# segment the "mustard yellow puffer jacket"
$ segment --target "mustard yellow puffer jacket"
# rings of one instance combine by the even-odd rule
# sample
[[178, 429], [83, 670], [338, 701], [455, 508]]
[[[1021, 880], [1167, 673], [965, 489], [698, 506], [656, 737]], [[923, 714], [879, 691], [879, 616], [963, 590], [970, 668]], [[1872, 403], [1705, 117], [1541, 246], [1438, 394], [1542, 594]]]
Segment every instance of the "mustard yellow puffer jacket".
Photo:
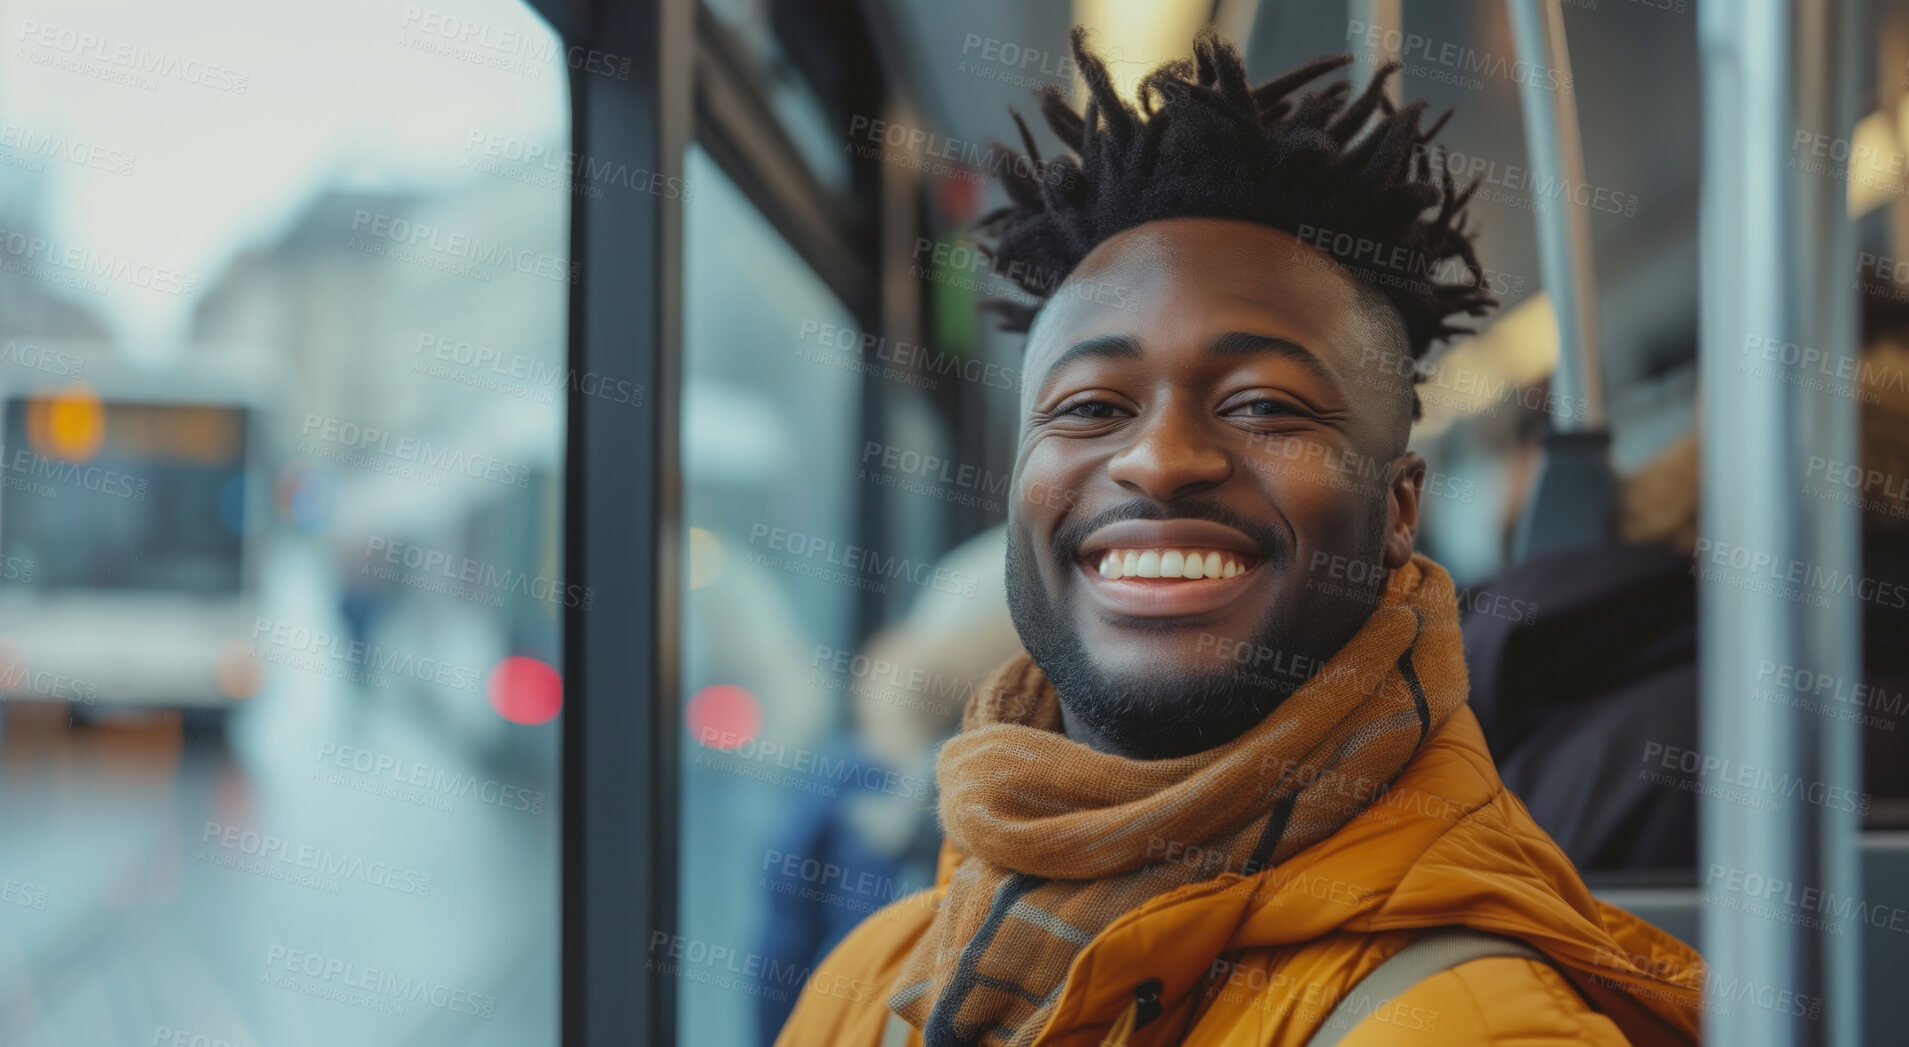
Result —
[[[1328, 839], [1251, 878], [1230, 874], [1170, 891], [1113, 922], [1076, 956], [1054, 1015], [1036, 1043], [1050, 1047], [1186, 1045], [1190, 1047], [1303, 1047], [1350, 986], [1430, 927], [1459, 925], [1523, 940], [1553, 961], [1516, 957], [1481, 958], [1427, 978], [1353, 1026], [1342, 1047], [1514, 1044], [1672, 1045], [1697, 1043], [1703, 967], [1698, 953], [1661, 930], [1592, 896], [1566, 857], [1499, 780], [1475, 716], [1462, 706], [1432, 738], [1384, 796]], [[901, 900], [867, 919], [812, 972], [776, 1047], [886, 1047], [901, 1042], [886, 1003], [904, 958], [928, 925], [951, 872], [963, 856], [944, 846], [937, 887]], [[1159, 980], [1159, 1016], [1132, 1030], [1137, 985]], [[910, 1030], [905, 1042], [920, 1047], [919, 1031]]]

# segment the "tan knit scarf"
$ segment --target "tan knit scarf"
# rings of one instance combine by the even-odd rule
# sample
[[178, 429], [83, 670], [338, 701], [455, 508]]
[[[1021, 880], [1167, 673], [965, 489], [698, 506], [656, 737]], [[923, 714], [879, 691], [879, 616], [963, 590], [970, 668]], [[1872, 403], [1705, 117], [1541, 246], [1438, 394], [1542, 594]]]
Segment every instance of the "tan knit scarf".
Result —
[[1454, 591], [1446, 571], [1420, 555], [1392, 575], [1379, 606], [1352, 639], [1263, 721], [1231, 743], [1183, 758], [1143, 761], [1095, 751], [1062, 735], [1055, 688], [1024, 653], [1005, 665], [969, 700], [962, 732], [945, 744], [937, 761], [940, 818], [948, 841], [963, 854], [934, 920], [905, 962], [889, 1006], [922, 1033], [926, 1047], [1033, 1043], [1052, 1013], [1076, 953], [1113, 921], [1157, 894], [1229, 872], [1251, 875], [1325, 839], [1378, 797], [1468, 694]]

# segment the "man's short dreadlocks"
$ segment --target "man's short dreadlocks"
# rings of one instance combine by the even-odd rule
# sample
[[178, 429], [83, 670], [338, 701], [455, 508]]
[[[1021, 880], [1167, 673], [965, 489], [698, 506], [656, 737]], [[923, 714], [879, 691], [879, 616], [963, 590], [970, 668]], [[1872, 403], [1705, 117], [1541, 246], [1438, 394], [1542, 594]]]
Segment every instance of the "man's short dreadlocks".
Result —
[[[1249, 87], [1241, 54], [1207, 25], [1194, 40], [1194, 58], [1164, 63], [1141, 81], [1138, 111], [1119, 97], [1103, 62], [1086, 48], [1084, 26], [1070, 32], [1073, 54], [1091, 93], [1082, 114], [1074, 111], [1054, 84], [1041, 91], [1040, 106], [1049, 126], [1075, 154], [1044, 163], [1020, 113], [1011, 111], [1029, 155], [1005, 168], [1009, 204], [982, 216], [977, 225], [994, 272], [1008, 277], [1042, 302], [1096, 245], [1124, 229], [1171, 217], [1244, 219], [1300, 236], [1337, 260], [1399, 311], [1412, 360], [1420, 360], [1434, 342], [1471, 330], [1447, 322], [1456, 312], [1480, 317], [1499, 303], [1486, 289], [1463, 210], [1477, 184], [1456, 190], [1441, 149], [1430, 155], [1425, 147], [1451, 115], [1449, 111], [1421, 133], [1424, 101], [1395, 108], [1382, 88], [1399, 63], [1385, 65], [1355, 101], [1345, 81], [1290, 98], [1296, 89], [1352, 61], [1351, 54], [1321, 57], [1256, 87]], [[1009, 331], [1027, 331], [1041, 306], [999, 300], [987, 303]], [[1359, 135], [1375, 112], [1382, 114], [1369, 132]], [[1421, 414], [1415, 389], [1411, 414]]]

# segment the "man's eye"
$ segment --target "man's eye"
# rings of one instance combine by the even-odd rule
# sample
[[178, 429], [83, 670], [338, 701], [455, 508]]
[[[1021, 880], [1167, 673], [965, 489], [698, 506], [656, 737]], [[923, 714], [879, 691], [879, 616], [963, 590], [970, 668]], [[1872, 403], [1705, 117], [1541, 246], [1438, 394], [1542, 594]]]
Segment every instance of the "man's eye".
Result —
[[1260, 417], [1270, 417], [1294, 414], [1294, 410], [1288, 405], [1278, 401], [1261, 399], [1242, 404], [1227, 413], [1233, 414], [1244, 413], [1249, 416]]
[[1119, 409], [1113, 405], [1099, 401], [1086, 401], [1072, 406], [1063, 411], [1063, 415], [1092, 419], [1103, 419], [1113, 417]]

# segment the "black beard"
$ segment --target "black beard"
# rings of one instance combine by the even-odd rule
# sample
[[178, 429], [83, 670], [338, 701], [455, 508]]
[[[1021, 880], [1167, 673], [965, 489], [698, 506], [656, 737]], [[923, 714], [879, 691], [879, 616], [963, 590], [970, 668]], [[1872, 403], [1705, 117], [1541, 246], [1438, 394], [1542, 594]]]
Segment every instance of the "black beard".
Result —
[[[1111, 678], [1094, 666], [1066, 610], [1046, 588], [1028, 535], [1011, 525], [1006, 550], [1006, 590], [1011, 616], [1024, 646], [1054, 687], [1067, 714], [1122, 756], [1147, 760], [1179, 757], [1213, 748], [1235, 739], [1257, 725], [1344, 645], [1367, 619], [1383, 593], [1383, 577], [1351, 594], [1322, 592], [1301, 609], [1272, 608], [1251, 637], [1254, 652], [1281, 652], [1283, 665], [1300, 667], [1304, 672], [1256, 672], [1216, 658], [1211, 674]], [[1080, 543], [1092, 530], [1118, 520], [1192, 517], [1213, 520], [1244, 531], [1270, 553], [1262, 568], [1276, 571], [1292, 566], [1281, 535], [1210, 503], [1176, 503], [1177, 512], [1167, 512], [1151, 502], [1118, 505], [1079, 526], [1064, 528], [1053, 539], [1055, 563], [1071, 565]], [[1352, 555], [1361, 563], [1378, 563], [1383, 551], [1385, 515], [1380, 501]]]

